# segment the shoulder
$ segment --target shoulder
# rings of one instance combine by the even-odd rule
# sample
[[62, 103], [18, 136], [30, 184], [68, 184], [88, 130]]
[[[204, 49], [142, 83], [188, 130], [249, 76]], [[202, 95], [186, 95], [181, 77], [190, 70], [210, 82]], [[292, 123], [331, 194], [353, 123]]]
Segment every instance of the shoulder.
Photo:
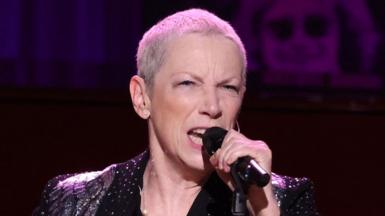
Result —
[[[67, 174], [58, 176], [48, 181], [43, 191], [40, 203], [33, 213], [33, 215], [59, 215], [63, 216], [78, 215], [95, 215], [96, 211], [103, 200], [104, 195], [108, 194], [115, 181], [124, 183], [132, 178], [137, 180], [148, 158], [148, 153], [147, 151], [123, 163], [115, 164], [109, 166], [101, 171], [88, 172], [73, 174]], [[125, 177], [124, 181], [118, 181]], [[123, 184], [118, 186], [123, 186], [127, 184]]]
[[284, 192], [288, 195], [295, 195], [305, 190], [313, 190], [314, 186], [312, 182], [309, 178], [303, 177], [297, 178], [299, 177], [293, 177], [281, 175], [275, 174], [277, 173], [272, 173], [272, 182], [273, 186], [277, 193], [280, 192]]
[[304, 177], [298, 178], [294, 177], [284, 176], [273, 173], [272, 176], [272, 182], [275, 195], [282, 212], [282, 215], [318, 215], [315, 203], [314, 192], [314, 185], [312, 181], [308, 178]]
[[33, 215], [75, 215], [75, 213], [80, 214], [91, 213], [90, 211], [97, 210], [90, 207], [99, 202], [111, 184], [114, 178], [116, 167], [116, 165], [112, 165], [101, 171], [87, 172], [76, 174], [67, 174], [58, 176], [50, 180], [45, 187], [39, 207], [35, 210]]

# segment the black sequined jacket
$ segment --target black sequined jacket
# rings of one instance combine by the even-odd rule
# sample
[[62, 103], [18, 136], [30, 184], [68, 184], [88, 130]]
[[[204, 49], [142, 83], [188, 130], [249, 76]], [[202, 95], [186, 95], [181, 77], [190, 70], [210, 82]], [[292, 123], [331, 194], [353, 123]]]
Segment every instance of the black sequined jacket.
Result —
[[[148, 152], [145, 152], [140, 155], [124, 163], [112, 165], [101, 171], [77, 174], [61, 175], [49, 181], [44, 190], [40, 204], [33, 213], [34, 216], [41, 216], [45, 215], [56, 216], [90, 216], [113, 215], [121, 216], [126, 215], [141, 215], [140, 208], [140, 190], [142, 184], [144, 169], [148, 160]], [[313, 194], [313, 186], [310, 180], [306, 178], [293, 178], [272, 174], [272, 182], [275, 195], [281, 210], [281, 215], [318, 215], [315, 205]], [[188, 215], [230, 215], [231, 201], [231, 191], [222, 182], [217, 176], [213, 174], [205, 185], [195, 201]]]

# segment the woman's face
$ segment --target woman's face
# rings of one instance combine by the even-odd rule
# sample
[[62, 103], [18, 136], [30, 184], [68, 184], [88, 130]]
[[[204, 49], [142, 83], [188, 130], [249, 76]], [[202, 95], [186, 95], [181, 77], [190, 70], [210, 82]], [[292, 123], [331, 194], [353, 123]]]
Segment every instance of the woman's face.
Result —
[[172, 41], [168, 47], [164, 63], [155, 76], [150, 98], [151, 102], [150, 109], [151, 116], [149, 120], [150, 134], [150, 145], [158, 147], [154, 154], [163, 154], [169, 162], [202, 171], [206, 165], [203, 158], [202, 149], [202, 140], [198, 137], [209, 127], [217, 126], [228, 129], [232, 128], [241, 105], [245, 89], [242, 78], [242, 72], [243, 64], [239, 49], [232, 41], [224, 37], [215, 35], [206, 35], [191, 33], [180, 37]]

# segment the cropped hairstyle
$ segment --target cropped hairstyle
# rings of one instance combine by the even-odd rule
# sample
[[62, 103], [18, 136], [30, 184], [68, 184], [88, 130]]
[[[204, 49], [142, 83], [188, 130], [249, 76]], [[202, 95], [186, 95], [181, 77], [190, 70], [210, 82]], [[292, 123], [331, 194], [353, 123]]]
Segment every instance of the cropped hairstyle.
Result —
[[155, 74], [163, 64], [165, 59], [165, 55], [169, 42], [178, 37], [191, 33], [197, 33], [205, 35], [216, 35], [223, 36], [233, 41], [239, 49], [243, 62], [242, 76], [244, 84], [246, 81], [246, 70], [247, 64], [245, 48], [241, 40], [231, 25], [227, 22], [221, 19], [215, 15], [205, 10], [199, 9], [191, 9], [179, 12], [178, 12], [167, 17], [160, 21], [146, 32], [140, 42], [137, 52], [137, 63], [138, 75], [144, 79], [146, 84], [151, 88], [152, 87]]

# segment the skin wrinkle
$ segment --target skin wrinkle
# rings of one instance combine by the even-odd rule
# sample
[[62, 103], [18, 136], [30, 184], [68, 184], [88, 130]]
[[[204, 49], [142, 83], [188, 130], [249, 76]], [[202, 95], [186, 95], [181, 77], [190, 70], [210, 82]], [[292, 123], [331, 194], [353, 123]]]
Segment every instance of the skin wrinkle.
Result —
[[[172, 46], [169, 48], [170, 52], [171, 54], [172, 52], [173, 46]], [[185, 62], [187, 61], [185, 61], [183, 61], [186, 66], [190, 66], [188, 63], [186, 64], [187, 63]], [[192, 63], [194, 61], [188, 61], [186, 62], [188, 62]], [[207, 59], [208, 62], [210, 60], [207, 58], [203, 58], [206, 59]], [[197, 102], [196, 106], [200, 105], [198, 103]], [[196, 51], [192, 50], [193, 53]], [[167, 57], [170, 58], [170, 56]], [[209, 58], [212, 59], [212, 58], [213, 57]], [[185, 98], [186, 100], [188, 99], [186, 98]], [[176, 136], [175, 138], [177, 138]]]
[[[180, 193], [174, 193], [177, 188], [185, 193], [189, 200], [185, 200], [185, 204], [193, 201], [202, 184], [213, 170], [208, 160], [208, 156], [204, 158], [201, 150], [193, 150], [189, 144], [187, 132], [189, 128], [197, 126], [219, 126], [225, 128], [231, 128], [238, 113], [243, 97], [244, 90], [237, 91], [224, 87], [229, 84], [241, 89], [242, 83], [242, 68], [243, 64], [237, 47], [234, 42], [222, 36], [216, 35], [204, 35], [194, 33], [182, 36], [171, 43], [167, 50], [166, 60], [154, 77], [154, 84], [151, 94], [149, 108], [151, 114], [149, 120], [150, 148], [150, 155], [157, 163], [150, 163], [146, 168], [145, 175], [144, 190], [159, 191], [161, 195], [159, 199], [167, 209], [181, 209], [172, 205], [181, 201]], [[183, 80], [188, 80], [194, 84], [180, 85]], [[150, 197], [149, 203], [156, 197]], [[152, 187], [158, 184], [158, 189]], [[150, 175], [153, 171], [156, 175]]]
[[[193, 33], [182, 36], [174, 40], [167, 49], [167, 57], [164, 63], [155, 75], [151, 96], [143, 95], [150, 98], [148, 108], [151, 114], [148, 120], [150, 143], [150, 157], [155, 159], [158, 163], [150, 163], [146, 166], [144, 178], [144, 194], [151, 195], [146, 200], [150, 209], [151, 215], [186, 215], [196, 197], [212, 171], [216, 171], [218, 175], [227, 185], [230, 189], [234, 189], [228, 167], [229, 157], [242, 157], [248, 155], [252, 157], [260, 156], [262, 161], [261, 165], [269, 171], [271, 170], [271, 158], [267, 149], [258, 148], [258, 143], [231, 129], [238, 115], [242, 102], [245, 90], [243, 72], [242, 68], [244, 67], [240, 51], [233, 41], [224, 36]], [[223, 143], [221, 151], [217, 151], [215, 156], [210, 158], [202, 148], [202, 141], [194, 134], [213, 126], [229, 129], [229, 134], [232, 138]], [[256, 193], [250, 194], [250, 199], [255, 200], [268, 196], [270, 205], [266, 212], [278, 212], [271, 184]], [[131, 84], [146, 85], [139, 76], [133, 76]], [[255, 212], [261, 211], [260, 205], [250, 202], [249, 210]], [[153, 171], [157, 175], [151, 175]], [[262, 151], [257, 153], [251, 151]]]
[[[195, 215], [199, 212], [216, 215], [227, 215], [231, 206], [229, 193], [234, 189], [229, 172], [219, 167], [218, 161], [224, 161], [226, 166], [233, 158], [249, 156], [260, 162], [260, 164], [267, 172], [271, 172], [271, 152], [267, 145], [256, 140], [249, 139], [239, 132], [230, 129], [238, 115], [245, 89], [242, 85], [245, 65], [243, 45], [229, 24], [207, 11], [195, 9], [175, 13], [176, 19], [187, 14], [198, 19], [207, 21], [207, 26], [217, 22], [227, 33], [224, 37], [221, 30], [217, 35], [205, 34], [207, 29], [200, 29], [204, 34], [192, 34], [184, 35], [173, 41], [174, 49], [168, 49], [169, 55], [162, 67], [155, 66], [157, 74], [152, 90], [142, 76], [132, 75], [129, 89], [134, 111], [148, 123], [149, 149], [124, 163], [114, 164], [101, 171], [95, 172], [91, 176], [86, 173], [60, 175], [50, 180], [44, 189], [41, 202], [32, 215], [73, 214], [80, 212], [89, 215], [112, 213], [116, 215], [129, 215], [138, 214], [138, 207], [150, 216], [174, 216], [185, 215], [189, 212]], [[312, 182], [306, 178], [293, 178], [272, 173], [272, 181], [263, 188], [250, 185], [247, 204], [250, 215], [267, 216], [279, 215], [280, 204], [284, 215], [316, 215], [316, 208], [314, 203]], [[222, 148], [211, 157], [203, 150], [201, 137], [207, 128], [216, 126], [228, 129], [227, 137], [222, 144]], [[145, 50], [151, 45], [142, 42], [146, 40], [147, 32], [140, 43]], [[190, 27], [186, 22], [176, 23], [181, 26]], [[150, 61], [149, 56], [141, 56]], [[218, 175], [210, 175], [214, 170]], [[217, 183], [222, 180], [226, 185]], [[174, 77], [174, 73], [183, 75]], [[170, 20], [175, 21], [172, 14]], [[202, 196], [196, 197], [200, 191]], [[197, 205], [191, 206], [195, 200]], [[139, 54], [143, 49], [138, 49]]]

